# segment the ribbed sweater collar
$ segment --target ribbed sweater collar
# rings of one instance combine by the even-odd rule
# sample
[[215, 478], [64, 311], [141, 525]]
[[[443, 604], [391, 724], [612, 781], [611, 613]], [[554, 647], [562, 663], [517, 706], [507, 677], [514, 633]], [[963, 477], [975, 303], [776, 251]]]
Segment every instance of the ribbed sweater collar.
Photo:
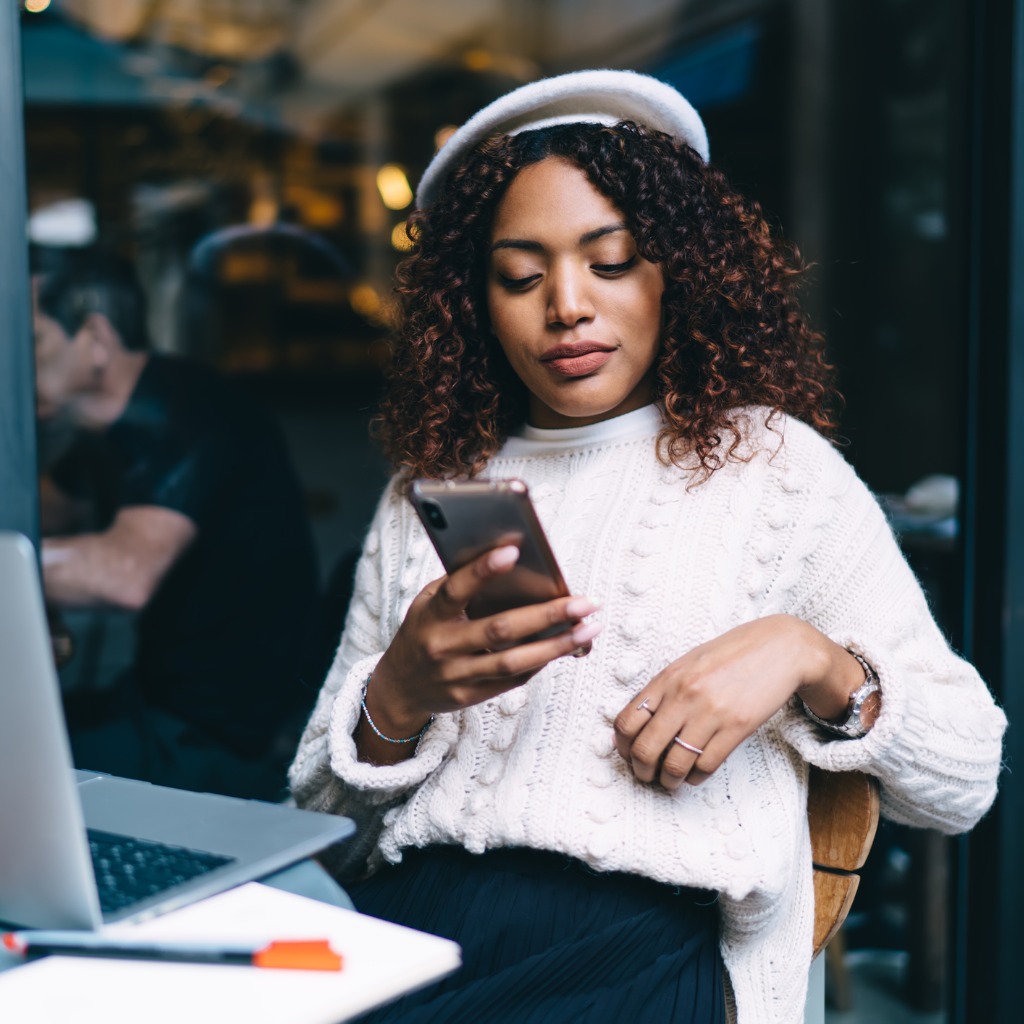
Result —
[[517, 456], [552, 453], [567, 449], [589, 448], [608, 443], [650, 437], [658, 432], [663, 423], [660, 406], [652, 404], [629, 413], [586, 426], [555, 429], [545, 429], [524, 425], [516, 435], [509, 438], [501, 452], [500, 456]]

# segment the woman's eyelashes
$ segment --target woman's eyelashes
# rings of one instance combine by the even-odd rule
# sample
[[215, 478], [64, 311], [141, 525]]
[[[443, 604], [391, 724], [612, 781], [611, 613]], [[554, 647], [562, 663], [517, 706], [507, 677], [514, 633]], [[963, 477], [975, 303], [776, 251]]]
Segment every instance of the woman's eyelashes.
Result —
[[623, 273], [633, 267], [637, 261], [637, 255], [635, 254], [624, 261], [615, 263], [599, 263], [592, 264], [592, 269], [597, 272], [606, 275], [614, 275]]
[[511, 277], [504, 274], [499, 271], [497, 274], [498, 279], [502, 286], [509, 290], [515, 291], [524, 289], [534, 282], [540, 279], [541, 274], [534, 274], [523, 277]]
[[[636, 265], [638, 258], [637, 253], [622, 261], [594, 263], [590, 264], [590, 269], [596, 273], [606, 277], [620, 275], [626, 272]], [[544, 275], [537, 273], [516, 277], [496, 270], [496, 275], [501, 285], [508, 290], [524, 290], [537, 281]]]

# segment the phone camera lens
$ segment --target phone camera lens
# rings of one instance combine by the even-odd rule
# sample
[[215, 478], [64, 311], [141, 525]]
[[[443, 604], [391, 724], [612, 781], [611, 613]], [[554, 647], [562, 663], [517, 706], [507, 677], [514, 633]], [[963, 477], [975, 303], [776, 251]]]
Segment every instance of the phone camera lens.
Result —
[[439, 505], [430, 501], [426, 501], [423, 505], [424, 512], [429, 522], [437, 529], [445, 529], [448, 525], [444, 515]]

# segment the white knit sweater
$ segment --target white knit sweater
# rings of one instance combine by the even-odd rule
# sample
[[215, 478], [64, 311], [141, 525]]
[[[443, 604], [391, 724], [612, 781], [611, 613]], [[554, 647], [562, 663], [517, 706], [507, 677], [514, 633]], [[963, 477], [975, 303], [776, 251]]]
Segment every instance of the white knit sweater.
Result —
[[[409, 504], [389, 486], [366, 540], [342, 642], [290, 772], [299, 805], [350, 815], [360, 827], [337, 870], [400, 859], [403, 847], [456, 842], [474, 853], [504, 845], [565, 852], [600, 870], [618, 870], [720, 891], [723, 951], [741, 1024], [802, 1021], [813, 924], [812, 872], [806, 812], [807, 761], [830, 770], [864, 770], [881, 779], [883, 813], [896, 821], [952, 832], [969, 829], [994, 800], [1005, 719], [973, 668], [950, 652], [876, 502], [842, 457], [809, 427], [780, 416], [766, 429], [763, 409], [745, 413], [749, 461], [733, 460], [696, 487], [686, 473], [656, 459], [659, 411], [654, 406], [588, 427], [546, 432], [529, 428], [491, 460], [488, 476], [524, 478], [573, 593], [597, 599], [605, 626], [588, 657], [558, 659], [521, 688], [462, 712], [438, 715], [409, 761], [384, 767], [358, 762], [353, 738], [364, 681], [395, 633], [416, 593], [443, 571]], [[638, 782], [612, 748], [612, 719], [656, 672], [691, 648], [748, 620], [785, 612], [807, 620], [838, 643], [861, 652], [879, 673], [885, 706], [873, 730], [861, 740], [829, 739], [793, 705], [785, 707], [735, 751], [707, 783], [670, 793]]]

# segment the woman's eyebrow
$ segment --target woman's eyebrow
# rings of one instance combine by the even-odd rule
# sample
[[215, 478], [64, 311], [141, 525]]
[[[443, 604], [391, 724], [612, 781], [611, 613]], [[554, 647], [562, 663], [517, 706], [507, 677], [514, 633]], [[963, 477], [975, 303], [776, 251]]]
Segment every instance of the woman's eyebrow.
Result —
[[492, 253], [500, 249], [513, 249], [537, 252], [543, 251], [543, 247], [539, 242], [523, 239], [511, 239], [501, 239], [492, 244], [489, 251]]
[[620, 222], [591, 230], [585, 233], [580, 237], [579, 241], [581, 245], [585, 245], [606, 235], [623, 231], [628, 231], [628, 227], [624, 222]]
[[[544, 252], [544, 246], [537, 241], [524, 239], [507, 238], [509, 239], [500, 239], [492, 244], [489, 251], [492, 253], [500, 249], [514, 249], [535, 252]], [[628, 231], [628, 226], [624, 223], [617, 223], [596, 228], [584, 233], [579, 239], [579, 245], [584, 246], [606, 235], [623, 231]]]

